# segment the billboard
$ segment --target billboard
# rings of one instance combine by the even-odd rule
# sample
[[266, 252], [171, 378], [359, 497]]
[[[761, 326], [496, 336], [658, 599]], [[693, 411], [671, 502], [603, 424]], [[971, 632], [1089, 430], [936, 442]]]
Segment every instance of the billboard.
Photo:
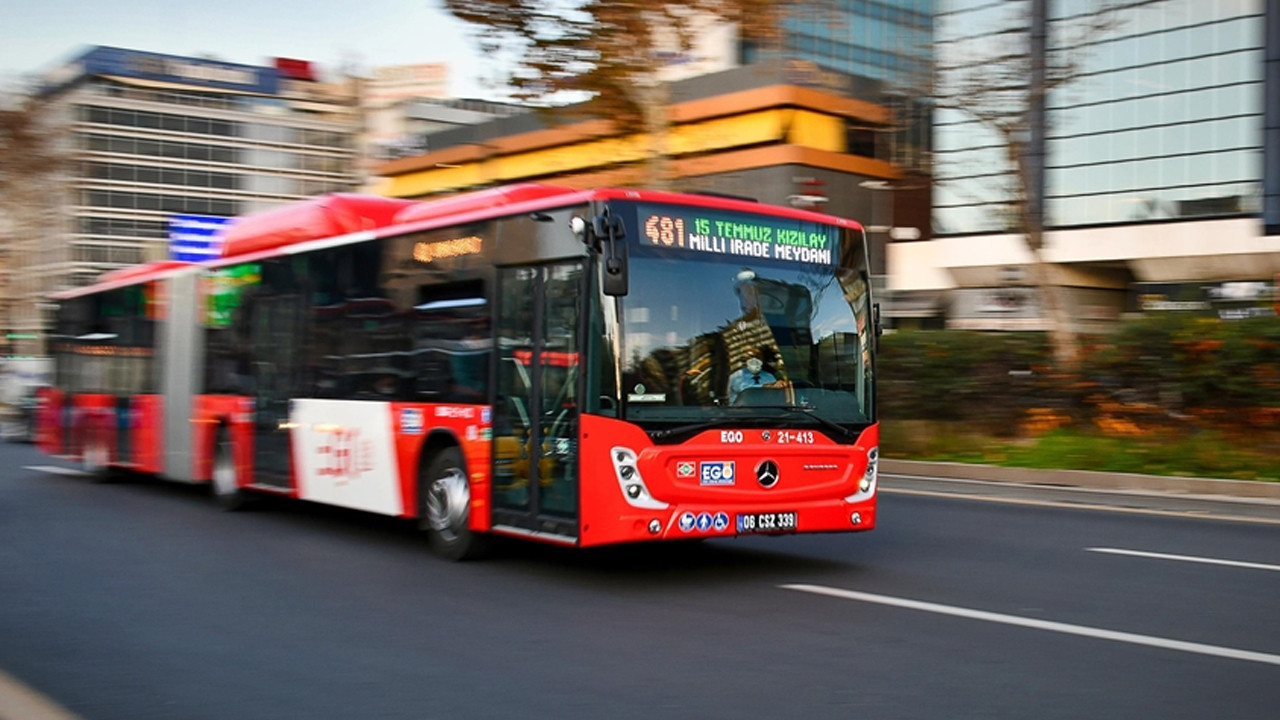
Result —
[[45, 75], [43, 93], [53, 92], [86, 76], [118, 76], [272, 95], [278, 94], [280, 71], [273, 67], [263, 67], [199, 58], [185, 57], [100, 46], [95, 47], [64, 66]]

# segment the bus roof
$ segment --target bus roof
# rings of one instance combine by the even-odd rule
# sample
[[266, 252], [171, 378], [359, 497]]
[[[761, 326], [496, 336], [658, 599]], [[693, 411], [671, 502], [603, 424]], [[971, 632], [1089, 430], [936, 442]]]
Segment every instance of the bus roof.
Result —
[[196, 263], [174, 260], [164, 260], [151, 262], [109, 271], [100, 276], [98, 280], [89, 286], [79, 287], [51, 294], [51, 298], [57, 300], [69, 299], [99, 292], [126, 287], [159, 279], [173, 272], [186, 268], [193, 267]]
[[567, 187], [530, 183], [526, 183], [477, 191], [436, 200], [420, 201], [404, 209], [395, 218], [397, 224], [403, 224], [515, 205], [546, 199], [549, 205], [557, 204], [551, 199], [574, 195], [581, 192]]
[[392, 224], [396, 219], [396, 215], [408, 207], [419, 204], [418, 201], [357, 194], [328, 194], [243, 216], [233, 221], [225, 232], [222, 253], [223, 257], [239, 256], [305, 241], [339, 236], [363, 230], [371, 230]]
[[[225, 231], [221, 260], [215, 266], [249, 255], [271, 255], [298, 243], [336, 238], [365, 230], [384, 235], [488, 218], [521, 208], [532, 212], [596, 201], [619, 200], [686, 205], [731, 211], [743, 211], [862, 229], [855, 221], [815, 212], [714, 195], [621, 188], [602, 188], [582, 190], [561, 186], [525, 183], [486, 189], [435, 200], [413, 200], [349, 193], [326, 194], [239, 217]], [[57, 301], [157, 279], [169, 272], [197, 264], [182, 261], [166, 260], [110, 271], [101, 276], [93, 285], [62, 291], [49, 296]]]
[[862, 225], [855, 221], [827, 214], [718, 195], [620, 188], [601, 188], [581, 190], [558, 186], [527, 183], [483, 190], [436, 200], [420, 201], [404, 209], [392, 224], [378, 229], [376, 234], [385, 236], [403, 231], [422, 230], [451, 224], [471, 222], [497, 216], [504, 209], [535, 212], [595, 201], [620, 200], [684, 205], [729, 211], [747, 212], [831, 224], [862, 230]]

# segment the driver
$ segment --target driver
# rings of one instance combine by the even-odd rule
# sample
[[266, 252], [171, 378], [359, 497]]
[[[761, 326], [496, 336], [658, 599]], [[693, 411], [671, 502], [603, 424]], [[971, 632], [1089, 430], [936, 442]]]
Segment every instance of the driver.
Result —
[[748, 351], [744, 366], [730, 375], [728, 390], [730, 405], [735, 404], [740, 393], [746, 389], [756, 387], [766, 387], [776, 382], [777, 378], [771, 373], [765, 370], [764, 371], [762, 353], [759, 348], [753, 348]]

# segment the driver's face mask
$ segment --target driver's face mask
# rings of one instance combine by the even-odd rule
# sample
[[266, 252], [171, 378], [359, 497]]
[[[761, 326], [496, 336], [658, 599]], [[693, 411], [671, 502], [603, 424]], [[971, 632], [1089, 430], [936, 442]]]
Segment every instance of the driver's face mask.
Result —
[[757, 374], [762, 371], [763, 364], [761, 359], [757, 358], [749, 358], [746, 362], [746, 367], [750, 373]]

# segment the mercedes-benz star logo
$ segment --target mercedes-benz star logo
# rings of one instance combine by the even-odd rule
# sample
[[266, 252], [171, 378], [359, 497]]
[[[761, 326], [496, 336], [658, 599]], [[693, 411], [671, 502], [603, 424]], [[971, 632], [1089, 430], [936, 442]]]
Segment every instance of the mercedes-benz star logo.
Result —
[[765, 488], [770, 488], [778, 482], [779, 476], [779, 470], [777, 464], [771, 460], [764, 460], [756, 466], [755, 470], [757, 479], [760, 485]]

